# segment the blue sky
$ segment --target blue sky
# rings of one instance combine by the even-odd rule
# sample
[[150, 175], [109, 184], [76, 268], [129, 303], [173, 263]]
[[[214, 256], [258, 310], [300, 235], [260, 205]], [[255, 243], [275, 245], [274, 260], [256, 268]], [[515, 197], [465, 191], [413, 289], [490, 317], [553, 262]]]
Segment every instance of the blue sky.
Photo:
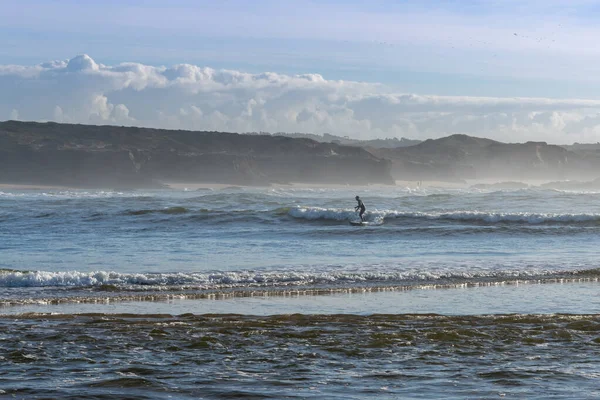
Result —
[[[53, 60], [68, 60], [85, 53], [100, 65], [113, 66], [131, 62], [157, 67], [185, 64], [257, 74], [272, 72], [289, 76], [300, 74], [319, 74], [328, 81], [348, 81], [384, 85], [383, 92], [438, 96], [512, 97], [529, 98], [594, 100], [600, 97], [600, 48], [597, 44], [599, 33], [600, 1], [582, 0], [563, 1], [553, 0], [407, 1], [373, 0], [276, 1], [130, 0], [79, 1], [71, 0], [4, 0], [0, 12], [0, 64], [27, 67]], [[585, 117], [594, 116], [595, 111], [586, 110]]]
[[151, 65], [186, 63], [254, 72], [271, 71], [286, 73], [320, 73], [327, 78], [387, 83], [403, 90], [430, 93], [461, 95], [580, 97], [592, 98], [600, 87], [596, 77], [591, 87], [588, 79], [596, 72], [589, 64], [600, 61], [593, 34], [598, 34], [599, 2], [578, 0], [568, 1], [404, 1], [378, 0], [367, 2], [354, 0], [304, 1], [194, 1], [190, 0], [160, 1], [113, 0], [97, 2], [66, 0], [4, 0], [0, 13], [0, 64], [33, 64], [55, 59], [67, 59], [84, 52], [100, 62], [111, 64], [128, 61], [142, 62]]

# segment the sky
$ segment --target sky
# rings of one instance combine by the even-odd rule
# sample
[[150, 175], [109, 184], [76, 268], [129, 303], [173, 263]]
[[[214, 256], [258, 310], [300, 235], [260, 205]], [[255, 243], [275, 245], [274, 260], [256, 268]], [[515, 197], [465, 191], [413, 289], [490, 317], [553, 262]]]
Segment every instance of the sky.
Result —
[[104, 0], [100, 2], [72, 0], [3, 0], [0, 9], [0, 121], [8, 119], [145, 126], [161, 128], [247, 132], [282, 132], [329, 133], [360, 139], [399, 137], [426, 139], [461, 133], [508, 142], [542, 141], [561, 144], [600, 141], [600, 24], [600, 0], [403, 0], [285, 0], [170, 0]]

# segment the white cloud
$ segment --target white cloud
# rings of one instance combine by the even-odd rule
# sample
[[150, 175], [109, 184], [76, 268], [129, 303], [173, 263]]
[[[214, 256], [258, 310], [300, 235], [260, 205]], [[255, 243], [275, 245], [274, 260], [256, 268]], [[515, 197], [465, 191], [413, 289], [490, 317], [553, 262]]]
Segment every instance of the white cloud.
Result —
[[0, 114], [25, 120], [54, 120], [60, 122], [129, 125], [194, 130], [296, 132], [331, 133], [359, 138], [389, 137], [434, 138], [456, 133], [462, 133], [508, 141], [544, 140], [553, 143], [565, 143], [600, 140], [600, 101], [572, 99], [468, 97], [395, 93], [385, 85], [328, 80], [318, 74], [286, 75], [269, 72], [253, 74], [229, 70], [221, 70], [184, 64], [170, 67], [157, 67], [131, 63], [108, 66], [97, 63], [86, 54], [64, 62], [59, 61], [33, 66], [5, 65], [0, 68]]

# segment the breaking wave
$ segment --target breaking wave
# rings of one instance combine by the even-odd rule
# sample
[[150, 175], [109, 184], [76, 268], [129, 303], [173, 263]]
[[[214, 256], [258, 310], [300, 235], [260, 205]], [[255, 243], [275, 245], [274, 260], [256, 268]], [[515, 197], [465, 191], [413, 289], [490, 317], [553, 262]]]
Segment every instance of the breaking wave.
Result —
[[60, 272], [0, 270], [0, 287], [70, 287], [75, 288], [111, 286], [120, 287], [124, 290], [138, 290], [174, 287], [204, 289], [215, 289], [235, 287], [278, 286], [299, 286], [377, 284], [394, 284], [412, 286], [431, 284], [436, 285], [488, 284], [518, 281], [565, 279], [600, 279], [600, 269], [586, 269], [570, 271], [554, 271], [541, 269], [511, 270], [422, 271], [414, 270], [406, 271], [353, 272], [349, 271], [305, 272], [298, 271], [257, 273], [251, 271], [231, 272], [195, 273], [122, 273], [110, 271], [98, 271], [90, 272], [72, 271]]
[[[416, 221], [423, 220], [447, 222], [463, 222], [493, 224], [500, 223], [547, 224], [600, 224], [600, 214], [595, 213], [589, 214], [532, 213], [524, 212], [510, 213], [479, 211], [420, 212], [406, 212], [394, 210], [372, 210], [365, 214], [367, 220], [411, 220]], [[345, 221], [356, 218], [357, 213], [352, 210], [346, 209], [311, 207], [295, 207], [288, 210], [288, 215], [296, 219], [334, 221]]]

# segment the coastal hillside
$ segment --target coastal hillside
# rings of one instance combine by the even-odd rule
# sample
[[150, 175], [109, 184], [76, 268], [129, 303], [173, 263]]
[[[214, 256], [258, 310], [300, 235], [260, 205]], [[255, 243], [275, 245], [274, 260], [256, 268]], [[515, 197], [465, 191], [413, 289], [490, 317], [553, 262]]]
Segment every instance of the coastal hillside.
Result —
[[87, 187], [160, 187], [169, 183], [219, 183], [237, 185], [262, 185], [296, 183], [319, 184], [393, 184], [395, 180], [427, 180], [461, 182], [470, 179], [480, 179], [520, 181], [538, 179], [555, 181], [566, 180], [593, 180], [600, 176], [600, 152], [591, 145], [565, 146], [551, 145], [543, 142], [507, 143], [464, 135], [454, 135], [438, 139], [429, 139], [411, 146], [397, 147], [374, 147], [365, 142], [361, 146], [319, 141], [308, 138], [263, 134], [242, 134], [222, 132], [180, 131], [144, 128], [7, 121], [0, 123], [0, 183], [27, 184], [42, 184]]
[[274, 136], [282, 136], [296, 138], [306, 138], [314, 140], [318, 142], [333, 143], [344, 145], [355, 146], [367, 148], [393, 148], [413, 146], [422, 142], [421, 140], [408, 139], [403, 137], [399, 139], [394, 137], [394, 138], [379, 139], [363, 140], [353, 139], [346, 136], [339, 136], [326, 133], [322, 135], [301, 133], [275, 133]]
[[461, 181], [467, 179], [507, 179], [516, 180], [539, 179], [565, 179], [594, 178], [598, 176], [599, 159], [568, 150], [560, 146], [548, 144], [544, 142], [506, 143], [464, 135], [454, 135], [443, 138], [427, 140], [414, 146], [390, 149], [381, 149], [369, 148], [370, 152], [379, 157], [389, 159], [393, 162], [392, 173], [395, 179], [422, 180]]
[[7, 121], [0, 123], [0, 183], [41, 184], [66, 185], [88, 187], [145, 187], [160, 186], [167, 182], [198, 182], [246, 185], [265, 185], [291, 182], [316, 183], [365, 184], [371, 183], [386, 184], [394, 183], [390, 173], [391, 163], [375, 156], [362, 148], [317, 142], [313, 140], [265, 135], [246, 135], [222, 132], [179, 131], [131, 127], [103, 126]]

